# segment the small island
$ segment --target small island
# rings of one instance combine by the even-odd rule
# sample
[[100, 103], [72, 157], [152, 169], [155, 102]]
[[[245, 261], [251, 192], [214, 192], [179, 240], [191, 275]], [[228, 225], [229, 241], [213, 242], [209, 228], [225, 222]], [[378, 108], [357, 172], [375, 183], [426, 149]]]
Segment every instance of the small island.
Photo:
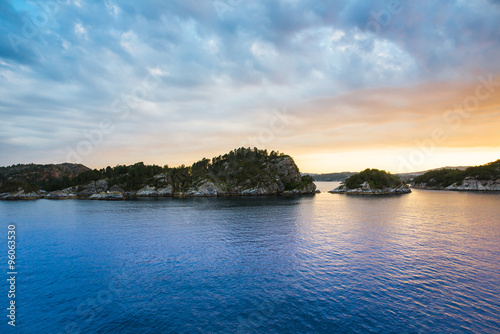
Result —
[[348, 178], [337, 188], [329, 192], [331, 193], [338, 194], [367, 195], [385, 195], [404, 194], [411, 193], [410, 187], [404, 182], [403, 182], [399, 176], [393, 175], [385, 171], [376, 169], [367, 169], [357, 174], [353, 175]]
[[416, 189], [443, 190], [468, 191], [500, 191], [500, 160], [486, 164], [468, 168], [464, 170], [456, 169], [443, 169], [430, 171], [422, 175], [415, 177], [412, 182], [412, 187]]
[[228, 153], [211, 159], [203, 159], [190, 166], [183, 166], [172, 168], [167, 166], [147, 165], [141, 162], [130, 166], [120, 165], [97, 170], [78, 164], [36, 165], [15, 165], [8, 167], [0, 167], [0, 199], [8, 200], [25, 199], [73, 199], [118, 200], [141, 197], [188, 197], [233, 196], [296, 195], [316, 194], [316, 187], [311, 176], [302, 176], [292, 157], [278, 152], [246, 148], [239, 148]]

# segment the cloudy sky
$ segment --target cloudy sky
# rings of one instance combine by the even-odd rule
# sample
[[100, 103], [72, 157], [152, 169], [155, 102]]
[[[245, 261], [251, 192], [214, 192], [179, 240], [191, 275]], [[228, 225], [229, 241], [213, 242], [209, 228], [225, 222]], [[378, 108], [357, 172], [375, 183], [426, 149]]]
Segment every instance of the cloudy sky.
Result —
[[79, 162], [91, 167], [144, 162], [172, 166], [191, 163], [203, 157], [213, 157], [241, 146], [248, 146], [278, 150], [292, 155], [303, 172], [355, 171], [371, 167], [403, 172], [447, 165], [466, 165], [486, 163], [500, 158], [500, 0], [445, 0], [441, 1], [377, 0], [247, 0], [93, 1], [75, 0], [35, 1], [0, 1], [0, 164]]

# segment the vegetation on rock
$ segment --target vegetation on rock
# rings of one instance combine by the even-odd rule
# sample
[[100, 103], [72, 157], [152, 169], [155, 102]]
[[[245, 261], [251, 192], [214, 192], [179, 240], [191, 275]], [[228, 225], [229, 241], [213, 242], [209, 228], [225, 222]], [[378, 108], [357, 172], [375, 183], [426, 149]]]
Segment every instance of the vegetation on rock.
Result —
[[[190, 166], [183, 166], [172, 168], [167, 166], [147, 165], [141, 162], [128, 166], [121, 165], [91, 170], [81, 165], [79, 169], [73, 167], [73, 173], [51, 173], [45, 172], [63, 165], [33, 165], [38, 167], [28, 168], [29, 172], [19, 174], [19, 168], [13, 166], [0, 168], [0, 193], [14, 192], [21, 188], [26, 192], [30, 192], [43, 190], [53, 192], [75, 187], [75, 193], [80, 193], [88, 196], [100, 189], [119, 189], [124, 192], [134, 193], [146, 187], [153, 189], [172, 189], [171, 194], [187, 194], [191, 192], [196, 193], [207, 191], [207, 187], [219, 193], [228, 194], [242, 194], [244, 190], [248, 190], [251, 194], [265, 194], [289, 192], [298, 192], [311, 193], [316, 190], [311, 176], [302, 177], [292, 158], [279, 152], [246, 148], [240, 148], [211, 159], [204, 158]], [[46, 176], [42, 178], [33, 176], [33, 172], [40, 169], [45, 170], [42, 174]], [[63, 164], [67, 166], [72, 164]]]
[[485, 165], [470, 167], [465, 170], [451, 169], [446, 169], [430, 171], [413, 179], [412, 183], [418, 185], [425, 185], [426, 187], [437, 188], [445, 188], [454, 184], [461, 184], [467, 177], [479, 180], [483, 180], [487, 181], [500, 179], [500, 160], [489, 163]]
[[394, 175], [382, 170], [374, 169], [367, 169], [359, 173], [351, 176], [344, 182], [345, 186], [349, 189], [353, 189], [360, 188], [363, 183], [367, 182], [370, 186], [371, 189], [396, 188], [406, 185], [398, 176]]

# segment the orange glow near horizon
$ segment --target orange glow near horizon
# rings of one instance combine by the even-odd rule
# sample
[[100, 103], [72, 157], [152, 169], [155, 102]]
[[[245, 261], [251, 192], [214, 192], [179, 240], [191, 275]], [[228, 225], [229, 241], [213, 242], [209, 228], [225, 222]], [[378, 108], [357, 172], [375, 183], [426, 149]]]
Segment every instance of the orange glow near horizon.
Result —
[[[305, 101], [290, 108], [287, 114], [286, 126], [275, 131], [265, 140], [259, 140], [259, 134], [264, 130], [268, 132], [269, 123], [265, 113], [259, 114], [257, 125], [252, 123], [246, 114], [239, 122], [217, 123], [214, 129], [204, 134], [192, 134], [173, 139], [167, 131], [143, 135], [140, 144], [130, 146], [125, 137], [116, 137], [112, 143], [98, 147], [94, 153], [81, 163], [98, 168], [120, 164], [132, 164], [138, 161], [151, 164], [178, 166], [182, 164], [189, 165], [203, 157], [212, 158], [242, 146], [278, 151], [292, 155], [302, 172], [323, 173], [346, 171], [358, 171], [368, 168], [380, 168], [394, 173], [419, 171], [446, 166], [478, 165], [500, 159], [500, 80], [493, 76], [482, 78], [470, 83], [444, 82], [431, 82], [413, 87], [366, 89], [345, 93], [337, 96]], [[190, 121], [186, 120], [178, 126], [189, 130]], [[489, 80], [494, 84], [486, 86], [482, 83]], [[211, 123], [206, 123], [205, 128], [211, 129]], [[255, 138], [250, 143], [247, 138]]]
[[419, 151], [413, 148], [394, 151], [361, 151], [327, 154], [315, 154], [295, 156], [295, 162], [303, 172], [321, 174], [347, 171], [354, 172], [358, 172], [368, 168], [375, 168], [385, 170], [392, 173], [403, 173], [423, 171], [436, 168], [480, 165], [495, 161], [500, 159], [500, 149], [493, 150], [461, 149], [436, 149], [433, 154], [426, 155], [425, 152]]
[[[500, 149], [482, 148], [437, 148], [430, 153], [415, 147], [413, 148], [403, 148], [395, 150], [374, 150], [343, 152], [300, 154], [294, 154], [288, 151], [284, 152], [291, 155], [301, 172], [319, 174], [349, 171], [350, 172], [358, 172], [368, 168], [374, 168], [384, 170], [393, 173], [402, 173], [417, 172], [437, 168], [445, 167], [472, 166], [485, 164], [500, 159]], [[119, 164], [129, 165], [141, 161], [147, 164], [154, 164], [162, 166], [167, 165], [171, 167], [177, 167], [183, 164], [188, 166], [204, 157], [211, 158], [219, 154], [197, 156], [190, 159], [186, 155], [185, 159], [168, 161], [160, 159], [153, 159], [147, 160], [143, 159], [124, 161], [116, 164], [98, 165], [86, 165], [89, 167], [98, 169]], [[219, 153], [224, 155], [227, 151]]]

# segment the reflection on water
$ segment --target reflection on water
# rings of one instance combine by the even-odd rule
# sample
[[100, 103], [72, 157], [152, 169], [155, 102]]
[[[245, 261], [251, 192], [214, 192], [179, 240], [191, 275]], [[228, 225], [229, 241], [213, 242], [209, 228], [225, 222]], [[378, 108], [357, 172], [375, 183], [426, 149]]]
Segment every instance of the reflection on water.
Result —
[[[118, 202], [66, 201], [0, 202], [4, 225], [13, 221], [18, 225], [19, 265], [19, 327], [24, 333], [61, 332], [73, 328], [85, 332], [128, 333], [231, 332], [254, 333], [312, 332], [319, 333], [344, 332], [494, 332], [500, 330], [500, 245], [500, 194], [445, 192], [414, 190], [412, 194], [386, 197], [347, 196], [326, 193], [337, 186], [331, 183], [318, 183], [321, 195], [306, 197], [216, 198], [158, 199]], [[91, 306], [85, 304], [88, 299], [94, 300]]]

